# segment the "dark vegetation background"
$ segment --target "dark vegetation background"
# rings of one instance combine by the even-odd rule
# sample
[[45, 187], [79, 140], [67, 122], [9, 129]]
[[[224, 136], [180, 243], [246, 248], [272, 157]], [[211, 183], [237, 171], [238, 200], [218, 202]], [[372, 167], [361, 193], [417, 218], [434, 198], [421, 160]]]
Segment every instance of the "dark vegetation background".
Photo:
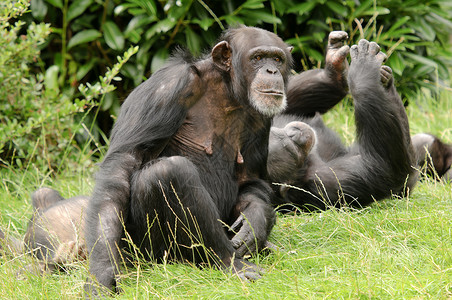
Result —
[[215, 43], [223, 29], [235, 24], [242, 24], [261, 27], [276, 33], [294, 47], [295, 72], [322, 67], [328, 33], [333, 30], [344, 30], [349, 33], [351, 45], [363, 37], [378, 42], [389, 57], [387, 64], [393, 69], [399, 90], [407, 104], [424, 95], [434, 98], [442, 89], [449, 89], [452, 52], [450, 33], [452, 29], [452, 2], [448, 0], [383, 0], [379, 1], [337, 0], [310, 0], [306, 1], [284, 0], [213, 1], [191, 0], [176, 1], [132, 0], [31, 0], [28, 10], [24, 10], [28, 0], [4, 0], [1, 5], [0, 100], [0, 165], [27, 168], [32, 164], [52, 173], [68, 167], [77, 170], [102, 155], [112, 125], [121, 103], [130, 91], [159, 68], [175, 47], [181, 46], [200, 56]]

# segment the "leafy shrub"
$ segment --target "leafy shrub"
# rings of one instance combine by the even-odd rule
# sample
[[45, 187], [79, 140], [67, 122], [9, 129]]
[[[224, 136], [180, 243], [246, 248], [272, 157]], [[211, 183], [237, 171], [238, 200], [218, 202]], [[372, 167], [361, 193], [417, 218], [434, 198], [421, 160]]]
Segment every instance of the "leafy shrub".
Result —
[[[75, 88], [79, 82], [93, 81], [105, 71], [106, 66], [111, 66], [115, 57], [131, 45], [140, 45], [138, 55], [125, 65], [121, 72], [126, 78], [119, 86], [118, 92], [108, 95], [102, 107], [103, 111], [111, 111], [102, 115], [99, 123], [102, 130], [108, 130], [111, 123], [101, 118], [117, 113], [121, 100], [131, 90], [158, 68], [176, 45], [182, 45], [195, 54], [201, 53], [216, 41], [223, 28], [237, 23], [263, 27], [278, 34], [295, 46], [294, 55], [298, 64], [296, 71], [321, 66], [327, 35], [332, 30], [345, 30], [350, 33], [354, 44], [362, 35], [380, 43], [391, 55], [388, 63], [394, 69], [402, 94], [410, 98], [420, 87], [436, 88], [428, 82], [449, 78], [448, 69], [452, 64], [449, 37], [452, 26], [448, 16], [452, 13], [451, 4], [443, 0], [434, 0], [427, 2], [419, 0], [404, 1], [400, 0], [365, 1], [343, 0], [316, 0], [300, 1], [288, 0], [208, 1], [198, 0], [176, 1], [134, 0], [118, 1], [75, 0], [71, 2], [60, 0], [31, 0], [31, 15], [34, 20], [51, 22], [53, 30], [41, 56], [46, 69], [52, 68], [57, 73], [59, 89], [69, 97], [76, 97], [78, 92]], [[365, 31], [358, 35], [355, 19], [361, 20]]]
[[[125, 0], [96, 1], [92, 0], [31, 0], [31, 12], [19, 18], [32, 26], [34, 21], [51, 23], [51, 32], [45, 40], [37, 39], [41, 52], [39, 56], [36, 47], [33, 55], [26, 57], [27, 51], [16, 51], [14, 57], [26, 62], [37, 61], [38, 75], [31, 76], [27, 64], [19, 64], [27, 67], [24, 78], [9, 87], [17, 87], [16, 92], [29, 88], [33, 97], [20, 97], [22, 104], [9, 102], [2, 124], [29, 124], [25, 129], [7, 128], [4, 134], [10, 136], [12, 132], [17, 132], [17, 136], [36, 136], [39, 142], [47, 145], [36, 149], [45, 154], [51, 151], [58, 151], [73, 143], [74, 128], [71, 122], [80, 123], [80, 116], [75, 113], [83, 111], [84, 103], [73, 100], [81, 96], [78, 84], [96, 81], [114, 62], [116, 57], [132, 45], [139, 45], [139, 52], [119, 70], [125, 79], [117, 84], [118, 88], [115, 92], [106, 94], [101, 103], [89, 103], [90, 107], [97, 104], [100, 109], [94, 114], [83, 114], [84, 121], [88, 123], [96, 122], [96, 127], [88, 134], [80, 135], [79, 143], [83, 144], [93, 138], [98, 141], [104, 132], [108, 133], [112, 124], [112, 116], [117, 114], [121, 101], [131, 90], [158, 69], [176, 46], [180, 45], [199, 55], [214, 44], [223, 29], [236, 23], [265, 28], [276, 33], [294, 47], [295, 71], [321, 67], [328, 33], [333, 30], [344, 30], [350, 33], [350, 44], [355, 43], [362, 37], [377, 41], [389, 56], [388, 64], [393, 68], [399, 90], [405, 98], [413, 98], [420, 90], [435, 93], [444, 82], [449, 82], [452, 57], [449, 36], [452, 24], [449, 17], [452, 13], [451, 1], [437, 0], [426, 1], [416, 0], [364, 0], [309, 0], [305, 1], [285, 0], [229, 0], [223, 1], [189, 0], [185, 1]], [[16, 154], [21, 158], [34, 149], [29, 137], [14, 141]], [[49, 123], [47, 131], [40, 130], [38, 124]], [[48, 33], [48, 27], [42, 27], [41, 31]], [[19, 38], [13, 43], [22, 43]], [[20, 148], [28, 151], [19, 153]], [[3, 93], [10, 95], [3, 87]], [[24, 84], [28, 79], [32, 84]]]
[[[76, 133], [83, 132], [82, 123], [79, 119], [86, 117], [86, 111], [94, 107], [94, 98], [98, 98], [114, 89], [111, 80], [118, 80], [117, 75], [121, 66], [136, 52], [138, 48], [133, 48], [127, 51], [124, 58], [119, 58], [119, 62], [95, 85], [79, 86], [84, 98], [80, 99], [74, 99], [62, 93], [57, 80], [58, 72], [55, 67], [50, 67], [43, 73], [34, 73], [29, 70], [39, 59], [40, 52], [39, 47], [43, 45], [50, 32], [50, 26], [44, 23], [39, 24], [31, 23], [25, 30], [23, 21], [11, 22], [26, 11], [29, 2], [25, 0], [14, 1], [8, 0], [0, 3], [0, 44], [2, 48], [0, 55], [0, 121], [0, 154], [1, 162], [6, 165], [13, 163], [19, 166], [31, 162], [39, 164], [42, 169], [52, 170], [57, 167], [66, 166], [66, 157], [71, 154], [71, 161], [79, 161], [74, 155], [78, 146], [74, 139]], [[19, 33], [24, 30], [24, 34]]]

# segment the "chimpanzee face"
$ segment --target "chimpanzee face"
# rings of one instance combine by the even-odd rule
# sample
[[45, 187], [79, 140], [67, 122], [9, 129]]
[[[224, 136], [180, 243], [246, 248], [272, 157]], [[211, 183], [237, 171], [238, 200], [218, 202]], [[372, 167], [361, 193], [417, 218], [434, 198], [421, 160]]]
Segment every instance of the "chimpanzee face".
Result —
[[292, 59], [290, 52], [291, 48], [286, 45], [278, 36], [270, 32], [257, 28], [244, 27], [234, 30], [230, 30], [224, 40], [216, 45], [212, 51], [212, 57], [215, 65], [229, 74], [232, 84], [233, 97], [242, 102], [246, 101], [249, 105], [262, 114], [271, 117], [283, 111], [286, 106], [286, 86], [291, 65]]
[[246, 58], [248, 62], [247, 69], [252, 71], [247, 73], [246, 79], [249, 83], [248, 96], [251, 106], [261, 113], [268, 116], [273, 116], [283, 111], [287, 106], [285, 83], [282, 73], [287, 69], [287, 60], [285, 52], [280, 48], [273, 46], [261, 46], [250, 49]]

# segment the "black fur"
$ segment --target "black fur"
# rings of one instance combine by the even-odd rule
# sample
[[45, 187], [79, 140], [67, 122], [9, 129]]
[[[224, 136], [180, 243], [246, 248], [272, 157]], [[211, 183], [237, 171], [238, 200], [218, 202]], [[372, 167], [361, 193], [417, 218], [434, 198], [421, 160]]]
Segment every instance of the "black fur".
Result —
[[[394, 87], [392, 77], [389, 81], [382, 78], [382, 72], [391, 72], [387, 67], [380, 68], [384, 55], [380, 53], [378, 45], [362, 40], [359, 45], [352, 48], [352, 61], [349, 71], [348, 79], [350, 91], [354, 99], [356, 127], [356, 143], [349, 150], [342, 144], [336, 134], [326, 127], [319, 116], [312, 118], [302, 118], [285, 115], [275, 118], [273, 127], [277, 128], [294, 121], [304, 121], [312, 127], [316, 134], [316, 144], [300, 167], [286, 168], [287, 174], [294, 174], [285, 182], [297, 188], [277, 187], [280, 196], [277, 204], [292, 204], [310, 211], [331, 207], [350, 206], [361, 207], [394, 194], [403, 193], [406, 188], [412, 188], [416, 182], [415, 161], [409, 133], [408, 121], [402, 102]], [[281, 160], [294, 160], [283, 147], [270, 149], [270, 163], [274, 154]], [[270, 176], [278, 171], [272, 172], [276, 165], [268, 164]], [[278, 177], [273, 177], [272, 181], [281, 182]], [[292, 105], [285, 112], [292, 113]], [[295, 113], [299, 107], [294, 107]]]
[[[246, 253], [253, 252], [263, 248], [274, 222], [275, 216], [270, 204], [273, 194], [266, 178], [267, 147], [271, 118], [256, 111], [250, 103], [249, 95], [250, 85], [255, 79], [257, 71], [249, 66], [248, 50], [255, 47], [266, 49], [269, 45], [282, 50], [288, 61], [281, 65], [275, 78], [287, 82], [291, 58], [286, 45], [274, 34], [255, 28], [242, 27], [228, 31], [212, 51], [212, 56], [197, 60], [178, 54], [148, 80], [135, 89], [125, 101], [113, 130], [109, 149], [96, 177], [96, 185], [87, 211], [86, 236], [90, 259], [90, 272], [94, 280], [109, 289], [114, 288], [121, 260], [118, 248], [123, 248], [124, 228], [145, 258], [160, 260], [166, 255], [171, 259], [210, 263], [221, 268], [232, 268], [240, 277], [255, 279], [259, 272], [257, 267], [241, 258]], [[232, 243], [225, 232], [224, 224], [234, 224]], [[96, 294], [96, 284], [89, 281], [85, 287], [87, 292]], [[275, 64], [268, 60], [261, 60], [267, 64]]]

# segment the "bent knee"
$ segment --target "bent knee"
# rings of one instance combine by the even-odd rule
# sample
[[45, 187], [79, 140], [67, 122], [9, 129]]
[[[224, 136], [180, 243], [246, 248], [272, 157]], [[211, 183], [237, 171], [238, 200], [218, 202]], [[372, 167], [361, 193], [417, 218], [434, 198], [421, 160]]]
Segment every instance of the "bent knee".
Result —
[[173, 181], [182, 177], [187, 178], [187, 177], [198, 176], [198, 171], [196, 167], [188, 158], [181, 156], [173, 156], [169, 157], [163, 157], [151, 162], [144, 167], [140, 172], [140, 174], [137, 174], [141, 180], [157, 182], [155, 181]]

